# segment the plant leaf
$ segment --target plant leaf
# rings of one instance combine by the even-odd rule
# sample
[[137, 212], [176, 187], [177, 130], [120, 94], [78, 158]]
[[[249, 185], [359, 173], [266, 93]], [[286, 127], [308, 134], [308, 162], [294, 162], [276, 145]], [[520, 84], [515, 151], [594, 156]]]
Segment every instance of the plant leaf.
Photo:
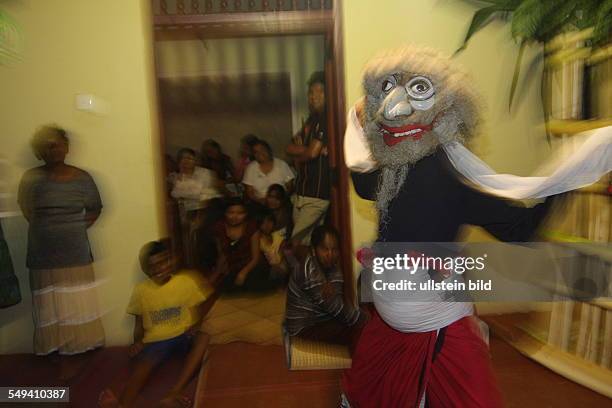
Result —
[[572, 23], [580, 30], [595, 26], [597, 11], [603, 0], [578, 0], [579, 6], [576, 11], [576, 17]]
[[514, 38], [526, 40], [536, 40], [536, 32], [540, 29], [543, 24], [546, 24], [546, 18], [558, 5], [555, 0], [524, 0], [517, 8], [513, 14], [511, 26], [512, 35]]
[[[455, 51], [455, 55], [465, 49], [470, 38], [477, 32], [484, 27], [490, 22], [492, 17], [498, 17], [507, 21], [509, 14], [519, 6], [523, 0], [481, 0], [484, 2], [492, 5], [480, 9], [475, 12], [462, 45]], [[496, 13], [500, 13], [497, 16]]]
[[513, 99], [518, 81], [524, 50], [527, 44], [526, 40], [523, 39], [521, 42], [515, 66], [511, 88], [510, 92], [508, 109], [511, 110]]
[[601, 42], [605, 42], [609, 39], [612, 28], [612, 0], [607, 0], [602, 2], [596, 13], [594, 26], [593, 43], [597, 44]]
[[498, 6], [491, 6], [482, 8], [475, 12], [462, 45], [455, 51], [455, 55], [465, 49], [469, 40], [474, 34], [487, 25], [493, 15], [498, 12], [501, 11]]
[[562, 4], [551, 11], [543, 22], [538, 28], [534, 36], [540, 41], [543, 42], [547, 41], [559, 33], [562, 29], [570, 24], [575, 18], [574, 13], [580, 4], [576, 1], [566, 1]]

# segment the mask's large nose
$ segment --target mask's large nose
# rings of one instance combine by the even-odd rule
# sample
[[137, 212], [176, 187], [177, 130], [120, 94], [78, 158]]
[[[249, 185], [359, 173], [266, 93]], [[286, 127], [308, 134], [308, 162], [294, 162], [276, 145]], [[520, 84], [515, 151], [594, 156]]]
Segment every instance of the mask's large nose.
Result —
[[408, 101], [408, 95], [406, 89], [403, 87], [397, 87], [386, 97], [383, 103], [383, 114], [386, 120], [393, 120], [400, 116], [404, 115], [406, 116], [410, 115], [413, 111], [412, 107]]

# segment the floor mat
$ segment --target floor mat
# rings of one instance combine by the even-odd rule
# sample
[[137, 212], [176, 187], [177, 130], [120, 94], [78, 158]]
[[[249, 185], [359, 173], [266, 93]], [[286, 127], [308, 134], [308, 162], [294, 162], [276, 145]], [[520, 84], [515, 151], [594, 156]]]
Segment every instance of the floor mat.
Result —
[[340, 345], [308, 340], [303, 339], [299, 337], [292, 337], [284, 347], [288, 347], [287, 362], [290, 370], [308, 370], [331, 369], [339, 369], [350, 368], [352, 361], [347, 346]]

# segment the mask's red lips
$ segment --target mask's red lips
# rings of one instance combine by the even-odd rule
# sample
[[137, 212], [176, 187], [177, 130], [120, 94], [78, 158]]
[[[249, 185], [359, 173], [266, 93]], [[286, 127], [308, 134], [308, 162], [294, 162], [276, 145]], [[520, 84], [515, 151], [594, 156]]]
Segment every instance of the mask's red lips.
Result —
[[423, 132], [430, 131], [432, 130], [432, 125], [410, 124], [404, 126], [398, 127], [392, 127], [380, 124], [380, 127], [383, 132], [383, 138], [386, 145], [391, 147], [409, 138], [417, 140], [421, 138]]

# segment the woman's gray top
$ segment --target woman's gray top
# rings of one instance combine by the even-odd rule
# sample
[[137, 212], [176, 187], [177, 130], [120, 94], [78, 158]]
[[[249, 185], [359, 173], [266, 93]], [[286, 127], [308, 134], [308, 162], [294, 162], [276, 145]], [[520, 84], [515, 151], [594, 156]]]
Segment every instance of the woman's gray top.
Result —
[[79, 266], [88, 264], [93, 261], [87, 234], [87, 227], [85, 217], [85, 212], [99, 212], [103, 206], [96, 184], [87, 172], [80, 170], [77, 176], [68, 181], [51, 181], [45, 171], [39, 168], [35, 168], [26, 172], [21, 181], [19, 189], [19, 203], [29, 215], [28, 248], [26, 265], [31, 269], [46, 269]]

